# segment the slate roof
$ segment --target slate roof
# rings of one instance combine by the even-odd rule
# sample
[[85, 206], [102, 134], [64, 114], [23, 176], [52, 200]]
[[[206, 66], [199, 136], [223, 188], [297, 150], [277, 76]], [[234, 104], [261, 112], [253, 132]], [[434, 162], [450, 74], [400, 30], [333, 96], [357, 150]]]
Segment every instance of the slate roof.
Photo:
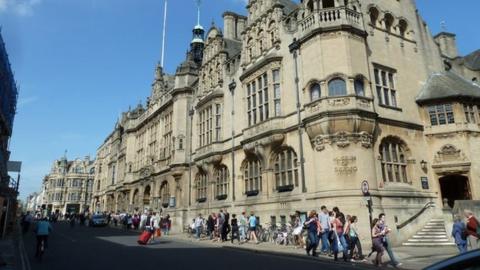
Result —
[[242, 48], [242, 43], [243, 42], [229, 39], [224, 39], [224, 46], [223, 51], [224, 51], [228, 54], [228, 58], [230, 58], [236, 55], [241, 52]]
[[475, 51], [463, 58], [464, 60], [465, 66], [466, 66], [470, 69], [476, 71], [480, 71], [480, 50]]
[[431, 74], [426, 83], [415, 99], [418, 104], [447, 99], [480, 99], [480, 87], [452, 72], [448, 71], [440, 72]]

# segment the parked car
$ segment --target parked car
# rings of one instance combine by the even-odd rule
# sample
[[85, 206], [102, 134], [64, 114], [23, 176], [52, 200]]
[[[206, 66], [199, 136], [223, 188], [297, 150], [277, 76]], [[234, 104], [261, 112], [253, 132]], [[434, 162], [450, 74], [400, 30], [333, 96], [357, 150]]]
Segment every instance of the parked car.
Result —
[[456, 256], [442, 261], [434, 264], [424, 269], [425, 270], [480, 270], [480, 249], [476, 249]]
[[94, 226], [92, 227], [99, 226], [106, 226], [107, 224], [107, 220], [106, 216], [102, 215], [93, 215], [90, 221], [90, 226]]

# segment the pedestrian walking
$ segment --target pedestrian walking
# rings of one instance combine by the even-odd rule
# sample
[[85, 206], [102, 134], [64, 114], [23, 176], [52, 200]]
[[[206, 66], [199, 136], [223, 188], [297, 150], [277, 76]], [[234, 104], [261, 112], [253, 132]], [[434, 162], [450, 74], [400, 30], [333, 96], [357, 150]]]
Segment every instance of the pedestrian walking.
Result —
[[388, 234], [391, 232], [391, 229], [387, 226], [386, 221], [386, 217], [384, 213], [381, 213], [379, 216], [381, 228], [385, 233], [383, 239], [383, 244], [390, 258], [390, 264], [396, 267], [403, 265], [396, 258], [393, 252], [391, 244], [389, 240]]
[[[344, 225], [341, 220], [342, 214], [338, 211], [333, 211], [331, 216], [332, 218], [332, 226], [334, 235], [333, 246], [332, 248], [334, 256], [334, 260], [338, 262], [338, 253], [342, 252], [343, 254], [342, 259], [346, 262], [348, 259], [348, 246], [346, 242], [346, 240], [344, 236]], [[339, 216], [337, 218], [337, 212]], [[335, 208], [338, 210], [335, 206], [334, 210]]]
[[[356, 216], [352, 216], [349, 221], [349, 227], [348, 231], [350, 252], [349, 257], [352, 262], [356, 259], [366, 262], [365, 257], [364, 258], [362, 247], [358, 233], [357, 225], [358, 219]], [[355, 257], [354, 255], [355, 247], [357, 250], [357, 256]]]
[[225, 209], [224, 214], [224, 222], [222, 228], [222, 242], [225, 241], [227, 241], [227, 237], [230, 231], [230, 223], [229, 225], [230, 214], [229, 214], [227, 209]]
[[204, 224], [204, 220], [201, 214], [198, 214], [197, 218], [194, 221], [195, 233], [197, 241], [198, 240], [200, 240], [200, 239]]
[[304, 242], [302, 234], [303, 228], [303, 224], [300, 218], [300, 212], [298, 211], [296, 211], [293, 224], [293, 230], [292, 234], [294, 237], [294, 241], [297, 249], [298, 248], [306, 248], [306, 246]]
[[245, 211], [243, 211], [240, 216], [239, 219], [239, 230], [240, 238], [241, 242], [245, 242], [246, 240], [246, 235], [248, 226], [248, 222], [246, 217], [245, 215]]
[[255, 241], [256, 244], [260, 243], [259, 242], [256, 235], [257, 223], [257, 219], [254, 214], [254, 212], [251, 212], [248, 220], [249, 228], [249, 241]]
[[223, 212], [223, 210], [220, 210], [217, 216], [217, 225], [216, 223], [217, 231], [217, 241], [222, 241], [223, 243], [223, 230], [225, 223], [225, 215]]
[[239, 243], [241, 243], [240, 239], [239, 230], [238, 221], [236, 217], [236, 214], [232, 214], [231, 225], [231, 242], [233, 245], [234, 239], [237, 239]]
[[467, 242], [468, 234], [466, 229], [466, 225], [463, 222], [461, 217], [457, 215], [458, 216], [455, 216], [454, 222], [452, 230], [452, 236], [454, 239], [456, 245], [459, 250], [460, 253], [464, 253], [467, 252]]
[[373, 245], [372, 249], [377, 253], [376, 257], [373, 261], [374, 265], [379, 266], [383, 265], [382, 264], [382, 258], [384, 251], [383, 239], [384, 239], [386, 233], [382, 226], [381, 220], [377, 218], [376, 217], [373, 221], [372, 236], [372, 243]]
[[210, 240], [214, 239], [213, 238], [215, 226], [215, 222], [214, 213], [211, 213], [208, 217], [206, 224], [207, 226], [207, 234]]
[[480, 223], [471, 210], [465, 210], [464, 212], [466, 219], [466, 230], [468, 237], [468, 242], [467, 246], [468, 250], [472, 250], [475, 249], [480, 248]]
[[321, 226], [321, 234], [320, 232], [322, 246], [321, 251], [322, 253], [326, 255], [331, 254], [331, 248], [329, 238], [331, 232], [330, 227], [331, 222], [330, 217], [328, 210], [326, 206], [322, 206], [321, 208], [321, 212], [319, 215], [319, 219]]
[[304, 224], [307, 228], [308, 236], [308, 240], [307, 244], [306, 249], [307, 256], [317, 256], [316, 250], [318, 243], [318, 235], [319, 229], [318, 224], [319, 224], [316, 211], [312, 210], [308, 215], [308, 219]]

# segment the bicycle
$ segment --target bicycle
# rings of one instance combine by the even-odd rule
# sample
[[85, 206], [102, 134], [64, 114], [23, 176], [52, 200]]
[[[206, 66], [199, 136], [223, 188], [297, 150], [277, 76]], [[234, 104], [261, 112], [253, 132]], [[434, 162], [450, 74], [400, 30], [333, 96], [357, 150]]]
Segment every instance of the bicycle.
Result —
[[45, 237], [47, 236], [38, 236], [37, 235], [38, 239], [37, 241], [41, 241], [37, 244], [36, 255], [37, 259], [40, 261], [42, 261], [42, 258], [44, 254], [45, 250]]

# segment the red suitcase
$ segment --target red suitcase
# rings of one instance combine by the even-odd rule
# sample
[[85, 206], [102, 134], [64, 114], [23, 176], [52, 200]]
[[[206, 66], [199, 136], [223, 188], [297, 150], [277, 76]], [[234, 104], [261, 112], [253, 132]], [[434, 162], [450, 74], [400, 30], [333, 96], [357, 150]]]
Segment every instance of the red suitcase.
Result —
[[141, 235], [140, 235], [138, 240], [138, 244], [142, 245], [146, 245], [151, 237], [152, 235], [152, 233], [148, 231], [143, 231]]

